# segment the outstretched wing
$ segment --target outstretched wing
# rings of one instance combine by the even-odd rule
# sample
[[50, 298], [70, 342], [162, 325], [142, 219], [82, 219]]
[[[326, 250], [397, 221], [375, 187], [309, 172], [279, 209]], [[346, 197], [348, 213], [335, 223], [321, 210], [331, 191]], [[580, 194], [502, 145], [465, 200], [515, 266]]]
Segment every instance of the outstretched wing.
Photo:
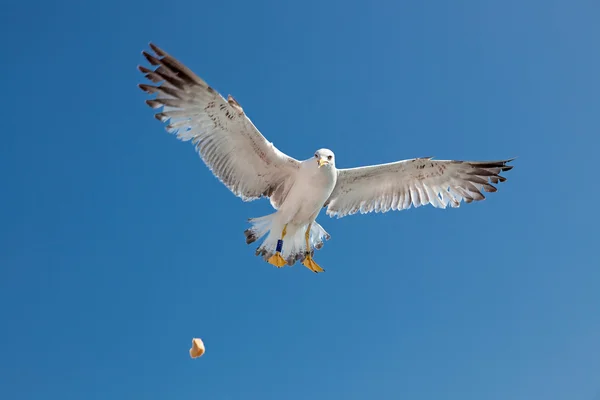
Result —
[[156, 98], [145, 102], [154, 109], [164, 108], [154, 116], [162, 122], [168, 122], [167, 131], [176, 135], [182, 141], [191, 141], [203, 160], [213, 173], [236, 195], [247, 201], [264, 196], [271, 197], [274, 193], [278, 198], [274, 203], [280, 203], [300, 163], [280, 151], [261, 134], [246, 115], [238, 103], [231, 96], [226, 100], [203, 80], [177, 60], [155, 45], [149, 44], [156, 56], [143, 51], [143, 54], [151, 65], [158, 66], [154, 71], [141, 66], [138, 67], [145, 77], [158, 85], [139, 84], [140, 88], [150, 94], [157, 94]]
[[497, 190], [491, 183], [505, 182], [506, 178], [499, 176], [501, 172], [513, 169], [507, 163], [513, 160], [489, 161], [457, 161], [435, 160], [431, 158], [418, 158], [391, 163], [348, 169], [340, 169], [336, 185], [330, 197], [325, 204], [329, 216], [343, 217], [357, 213], [384, 212], [391, 210], [402, 210], [428, 204], [441, 208], [448, 206], [458, 207], [463, 199], [466, 203], [485, 199], [481, 191], [493, 192]]

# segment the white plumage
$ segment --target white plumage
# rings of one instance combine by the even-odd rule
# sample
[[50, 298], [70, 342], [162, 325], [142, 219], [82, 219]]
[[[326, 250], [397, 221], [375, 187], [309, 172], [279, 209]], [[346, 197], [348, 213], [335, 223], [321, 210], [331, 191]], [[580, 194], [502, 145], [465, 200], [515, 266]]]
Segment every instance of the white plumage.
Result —
[[149, 80], [160, 85], [139, 84], [146, 93], [156, 94], [156, 98], [146, 101], [153, 109], [163, 109], [154, 116], [161, 121], [168, 123], [166, 130], [184, 141], [191, 141], [207, 166], [234, 194], [247, 201], [267, 196], [277, 212], [263, 217], [251, 219], [252, 227], [245, 232], [247, 243], [251, 243], [267, 235], [256, 253], [278, 267], [292, 265], [298, 260], [314, 272], [324, 271], [312, 259], [313, 251], [322, 247], [324, 239], [329, 239], [329, 235], [315, 220], [321, 208], [326, 207], [328, 216], [342, 217], [356, 213], [385, 212], [430, 204], [437, 208], [458, 207], [462, 201], [484, 200], [482, 191], [495, 192], [496, 188], [490, 184], [506, 181], [499, 173], [512, 169], [506, 164], [513, 160], [487, 161], [445, 161], [420, 158], [379, 165], [347, 169], [336, 169], [334, 153], [327, 149], [318, 150], [313, 157], [303, 161], [299, 161], [281, 152], [260, 133], [233, 97], [224, 98], [194, 73], [174, 58], [156, 46], [149, 44], [157, 56], [142, 52], [151, 65], [159, 66], [154, 70], [138, 67]]

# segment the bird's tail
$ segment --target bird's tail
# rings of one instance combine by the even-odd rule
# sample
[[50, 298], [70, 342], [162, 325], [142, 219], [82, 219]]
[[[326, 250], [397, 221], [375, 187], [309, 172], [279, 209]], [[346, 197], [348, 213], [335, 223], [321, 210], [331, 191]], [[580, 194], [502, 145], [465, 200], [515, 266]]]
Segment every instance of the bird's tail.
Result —
[[[258, 240], [267, 235], [264, 241], [256, 250], [256, 256], [262, 256], [267, 262], [278, 250], [288, 266], [294, 265], [296, 261], [303, 261], [307, 251], [306, 247], [305, 234], [308, 224], [300, 225], [296, 225], [289, 223], [287, 225], [280, 220], [277, 212], [269, 215], [248, 220], [253, 226], [244, 232], [246, 237], [246, 243], [249, 244]], [[309, 241], [310, 251], [312, 255], [315, 249], [321, 249], [324, 244], [324, 240], [329, 240], [330, 236], [322, 227], [321, 225], [314, 221], [311, 227]], [[280, 242], [284, 226], [286, 233], [281, 244]], [[278, 248], [280, 244], [282, 248]]]

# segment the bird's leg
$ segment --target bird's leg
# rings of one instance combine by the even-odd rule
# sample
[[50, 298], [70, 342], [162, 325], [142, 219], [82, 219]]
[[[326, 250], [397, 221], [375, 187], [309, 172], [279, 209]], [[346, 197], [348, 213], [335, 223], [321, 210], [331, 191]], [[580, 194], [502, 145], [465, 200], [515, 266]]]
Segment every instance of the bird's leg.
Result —
[[278, 240], [277, 244], [276, 253], [268, 259], [268, 263], [269, 263], [279, 268], [283, 267], [286, 263], [285, 259], [282, 257], [281, 253], [283, 244], [283, 240], [287, 232], [286, 233], [287, 228], [287, 224], [286, 224], [283, 229], [280, 240]]
[[308, 227], [305, 233], [306, 249], [305, 258], [302, 262], [303, 265], [308, 268], [315, 273], [324, 272], [324, 269], [322, 268], [312, 259], [310, 246], [309, 241], [310, 235], [310, 231], [313, 223], [309, 223]]

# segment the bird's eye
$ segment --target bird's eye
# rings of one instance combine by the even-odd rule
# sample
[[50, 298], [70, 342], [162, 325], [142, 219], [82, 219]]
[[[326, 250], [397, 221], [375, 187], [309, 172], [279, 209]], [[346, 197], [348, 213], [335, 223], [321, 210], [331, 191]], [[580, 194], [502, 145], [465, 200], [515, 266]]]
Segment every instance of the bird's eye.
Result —
[[328, 158], [328, 160], [331, 160], [332, 159], [332, 155], [329, 155]]
[[315, 153], [314, 157], [315, 155], [315, 158], [318, 158], [318, 154]]

